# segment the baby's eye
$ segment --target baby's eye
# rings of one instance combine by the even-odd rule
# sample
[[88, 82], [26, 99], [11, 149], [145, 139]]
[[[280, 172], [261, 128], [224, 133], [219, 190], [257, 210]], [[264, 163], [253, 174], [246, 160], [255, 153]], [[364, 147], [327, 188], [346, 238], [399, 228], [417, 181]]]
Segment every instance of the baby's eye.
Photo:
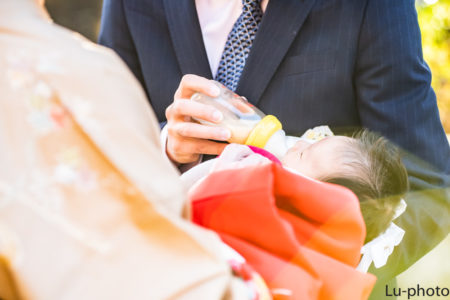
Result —
[[303, 150], [300, 154], [300, 159], [301, 159], [303, 155]]

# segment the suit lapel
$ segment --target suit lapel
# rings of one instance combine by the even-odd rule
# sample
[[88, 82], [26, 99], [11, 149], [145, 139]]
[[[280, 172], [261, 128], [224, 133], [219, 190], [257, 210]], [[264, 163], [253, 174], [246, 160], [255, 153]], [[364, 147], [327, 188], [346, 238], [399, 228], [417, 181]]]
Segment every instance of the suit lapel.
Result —
[[212, 77], [199, 23], [194, 0], [164, 0], [165, 10], [171, 37], [182, 74], [194, 74], [211, 79]]
[[283, 59], [313, 6], [315, 0], [270, 0], [256, 37], [253, 43], [252, 48], [239, 82], [236, 92], [248, 98], [253, 104], [257, 104], [279, 65]]

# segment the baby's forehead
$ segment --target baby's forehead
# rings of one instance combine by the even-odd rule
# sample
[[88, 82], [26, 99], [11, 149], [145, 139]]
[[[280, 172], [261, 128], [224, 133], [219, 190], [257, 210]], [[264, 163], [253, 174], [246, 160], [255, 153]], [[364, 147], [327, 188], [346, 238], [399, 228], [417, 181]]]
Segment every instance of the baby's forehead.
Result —
[[353, 138], [345, 136], [331, 136], [333, 137], [328, 137], [316, 143], [315, 147], [311, 147], [314, 153], [327, 156], [336, 162], [342, 162], [358, 160], [360, 159], [360, 153], [358, 145], [357, 140]]
[[344, 136], [333, 136], [325, 138], [324, 139], [316, 143], [319, 145], [329, 148], [341, 148], [345, 149], [345, 148], [349, 149], [353, 149], [355, 147], [356, 143], [356, 139], [350, 137]]

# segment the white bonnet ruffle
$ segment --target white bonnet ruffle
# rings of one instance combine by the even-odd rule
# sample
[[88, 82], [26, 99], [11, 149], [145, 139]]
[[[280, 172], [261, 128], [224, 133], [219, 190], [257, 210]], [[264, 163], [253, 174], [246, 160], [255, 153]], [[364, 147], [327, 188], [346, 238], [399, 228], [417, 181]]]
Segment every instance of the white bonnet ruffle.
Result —
[[[389, 256], [391, 255], [393, 251], [395, 246], [399, 245], [404, 235], [405, 231], [392, 222], [391, 223], [387, 230], [371, 241], [364, 245], [361, 249], [362, 257], [357, 269], [366, 273], [373, 261], [375, 267], [379, 268], [385, 265]], [[396, 208], [395, 213], [393, 219], [394, 220], [400, 216], [406, 209], [407, 205], [405, 201], [402, 198], [399, 204]]]

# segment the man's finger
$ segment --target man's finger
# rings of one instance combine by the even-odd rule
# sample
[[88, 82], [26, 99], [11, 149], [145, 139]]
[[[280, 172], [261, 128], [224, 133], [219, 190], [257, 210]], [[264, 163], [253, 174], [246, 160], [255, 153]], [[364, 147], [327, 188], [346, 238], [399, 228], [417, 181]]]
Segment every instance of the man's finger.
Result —
[[216, 97], [220, 94], [220, 90], [213, 81], [196, 75], [190, 74], [186, 74], [188, 75], [184, 75], [177, 90], [175, 94], [175, 99], [184, 98], [190, 98], [195, 92], [200, 92], [212, 97]]
[[171, 130], [177, 134], [184, 137], [196, 138], [201, 139], [207, 139], [221, 141], [228, 141], [231, 137], [231, 133], [229, 129], [220, 127], [202, 125], [200, 124], [189, 122], [180, 122], [175, 124], [174, 124]]
[[228, 144], [224, 143], [219, 143], [212, 141], [199, 139], [195, 142], [193, 150], [194, 150], [194, 153], [210, 155], [219, 155], [224, 149]]
[[177, 100], [171, 104], [169, 109], [166, 111], [166, 115], [167, 119], [175, 118], [179, 120], [182, 120], [184, 116], [192, 117], [215, 123], [219, 123], [223, 118], [223, 114], [218, 110], [212, 106], [197, 102], [184, 99], [180, 99], [182, 100]]
[[195, 161], [193, 158], [197, 157], [198, 154], [205, 154], [216, 155], [220, 154], [223, 150], [228, 144], [224, 143], [219, 143], [212, 141], [207, 140], [190, 138], [185, 138], [182, 142], [178, 141], [174, 141], [172, 145], [168, 145], [167, 151], [170, 157], [171, 157], [176, 161], [180, 163], [185, 163]]

